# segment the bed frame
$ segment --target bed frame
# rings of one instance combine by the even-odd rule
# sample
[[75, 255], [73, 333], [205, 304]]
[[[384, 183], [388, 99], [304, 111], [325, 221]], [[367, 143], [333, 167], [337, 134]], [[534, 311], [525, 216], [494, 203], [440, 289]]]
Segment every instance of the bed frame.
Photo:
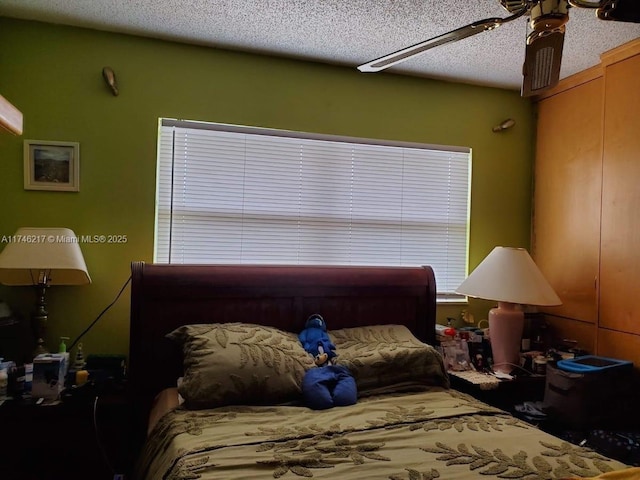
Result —
[[275, 266], [221, 265], [172, 265], [135, 262], [131, 264], [132, 275], [128, 390], [134, 403], [142, 432], [154, 396], [165, 387], [175, 387], [177, 378], [182, 374], [181, 353], [165, 335], [183, 324], [239, 322], [262, 324], [297, 333], [302, 330], [309, 315], [317, 312], [323, 316], [329, 329], [392, 323], [405, 325], [422, 341], [433, 344], [435, 339], [436, 286], [432, 267]]

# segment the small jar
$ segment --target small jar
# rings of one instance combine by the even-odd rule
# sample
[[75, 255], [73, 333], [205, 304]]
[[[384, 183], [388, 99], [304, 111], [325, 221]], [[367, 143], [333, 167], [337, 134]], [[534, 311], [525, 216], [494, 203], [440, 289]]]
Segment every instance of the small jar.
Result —
[[534, 374], [541, 375], [546, 375], [546, 371], [547, 361], [546, 357], [542, 356], [538, 356], [534, 358], [533, 365], [533, 370]]

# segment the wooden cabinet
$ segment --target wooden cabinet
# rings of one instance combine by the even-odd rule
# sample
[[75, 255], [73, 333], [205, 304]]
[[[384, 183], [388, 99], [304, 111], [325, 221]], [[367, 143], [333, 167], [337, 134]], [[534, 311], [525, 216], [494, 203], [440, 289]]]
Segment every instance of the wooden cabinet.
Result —
[[545, 308], [548, 321], [561, 338], [577, 338], [581, 347], [596, 354], [631, 360], [640, 368], [640, 303], [637, 298], [640, 291], [640, 188], [637, 183], [640, 176], [640, 91], [636, 88], [640, 73], [640, 38], [602, 56], [602, 64], [565, 81], [547, 96], [538, 102], [538, 133], [535, 172], [532, 250], [534, 259], [564, 302], [562, 307]]
[[543, 100], [538, 105], [538, 124], [537, 133], [534, 196], [533, 252], [537, 264], [562, 300], [563, 305], [545, 310], [553, 315], [571, 318], [595, 324], [598, 316], [598, 301], [596, 284], [598, 276], [600, 240], [600, 212], [601, 194], [603, 78], [596, 78], [562, 93]]
[[640, 334], [640, 302], [638, 296], [640, 292], [640, 92], [637, 85], [640, 74], [640, 54], [606, 67], [606, 94], [603, 164], [602, 239], [601, 248], [600, 327], [625, 332]]

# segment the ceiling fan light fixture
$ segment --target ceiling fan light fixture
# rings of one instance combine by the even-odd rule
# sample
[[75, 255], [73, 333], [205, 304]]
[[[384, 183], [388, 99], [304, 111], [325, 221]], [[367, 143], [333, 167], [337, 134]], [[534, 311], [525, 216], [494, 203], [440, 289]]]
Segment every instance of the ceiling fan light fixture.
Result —
[[513, 14], [529, 8], [532, 0], [499, 0], [504, 9]]
[[564, 39], [564, 26], [553, 31], [541, 32], [534, 31], [530, 34], [527, 41], [523, 71], [524, 80], [521, 93], [523, 97], [535, 95], [557, 84], [559, 80], [562, 54]]
[[569, 7], [567, 0], [543, 0], [536, 3], [531, 9], [531, 14], [530, 25], [533, 30], [538, 31], [546, 31], [556, 29], [565, 25], [569, 19], [568, 11]]
[[608, 3], [609, 0], [568, 0], [568, 3], [572, 6], [578, 8], [600, 8], [603, 4]]

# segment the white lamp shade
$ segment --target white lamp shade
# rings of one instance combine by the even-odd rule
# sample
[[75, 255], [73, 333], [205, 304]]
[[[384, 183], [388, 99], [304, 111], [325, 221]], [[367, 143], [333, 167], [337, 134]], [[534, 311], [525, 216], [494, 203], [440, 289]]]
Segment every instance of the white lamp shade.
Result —
[[533, 261], [526, 249], [522, 248], [502, 247], [495, 247], [493, 251], [486, 257], [457, 289], [456, 292], [467, 296], [503, 302], [527, 305], [546, 306], [562, 305], [562, 302]]
[[0, 253], [0, 283], [13, 286], [35, 285], [39, 283], [42, 271], [47, 275], [49, 285], [79, 285], [92, 283], [76, 235], [72, 230], [65, 228], [35, 228], [25, 227], [18, 230]]

